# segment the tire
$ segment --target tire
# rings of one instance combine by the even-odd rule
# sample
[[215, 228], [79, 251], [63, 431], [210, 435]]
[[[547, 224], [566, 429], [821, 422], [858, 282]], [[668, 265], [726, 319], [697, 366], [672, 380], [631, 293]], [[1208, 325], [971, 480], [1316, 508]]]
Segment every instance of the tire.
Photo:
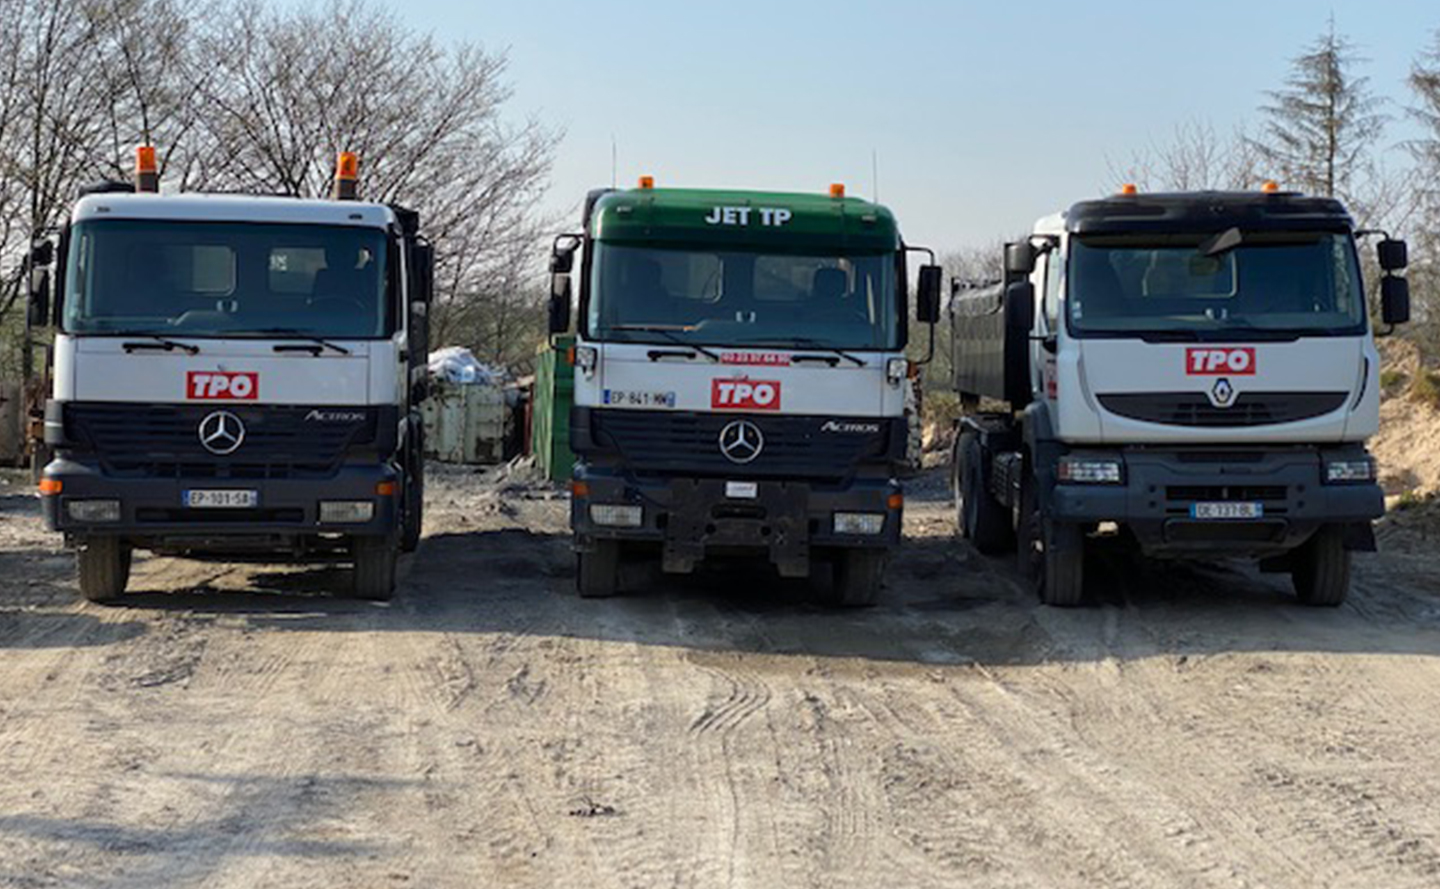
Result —
[[398, 557], [397, 541], [390, 537], [373, 536], [352, 537], [351, 547], [354, 564], [352, 583], [353, 598], [370, 601], [388, 601], [392, 599], [395, 587], [396, 564]]
[[614, 540], [596, 540], [592, 551], [576, 553], [576, 589], [580, 598], [590, 599], [614, 597], [619, 591], [619, 575], [621, 556], [621, 543]]
[[887, 553], [885, 549], [849, 548], [840, 550], [835, 555], [830, 605], [843, 608], [860, 608], [874, 605], [882, 588]]
[[960, 483], [957, 498], [957, 522], [962, 528], [961, 535], [968, 538], [982, 554], [996, 555], [1010, 550], [1016, 543], [1009, 512], [991, 494], [988, 482], [987, 455], [978, 438], [972, 433], [967, 441], [962, 442]]
[[132, 562], [132, 549], [119, 538], [112, 536], [90, 536], [83, 540], [77, 553], [78, 578], [81, 595], [90, 602], [103, 604], [113, 602], [123, 595], [127, 586]]
[[1293, 554], [1292, 583], [1300, 602], [1308, 606], [1323, 607], [1338, 607], [1345, 600], [1350, 584], [1352, 553], [1344, 547], [1343, 529], [1336, 525], [1324, 525]]
[[1020, 571], [1043, 604], [1055, 607], [1074, 607], [1084, 603], [1084, 532], [1078, 524], [1058, 522], [1042, 515], [1036, 497], [1036, 480], [1027, 473], [1022, 487], [1017, 554]]

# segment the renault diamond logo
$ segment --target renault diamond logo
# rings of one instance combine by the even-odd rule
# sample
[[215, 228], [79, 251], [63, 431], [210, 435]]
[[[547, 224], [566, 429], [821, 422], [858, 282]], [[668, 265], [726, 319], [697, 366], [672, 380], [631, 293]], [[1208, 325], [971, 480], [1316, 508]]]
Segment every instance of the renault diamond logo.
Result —
[[723, 428], [719, 436], [719, 447], [723, 455], [732, 462], [738, 464], [746, 464], [756, 459], [763, 450], [764, 438], [758, 427], [749, 421], [736, 421], [730, 423]]
[[1215, 407], [1222, 408], [1228, 408], [1233, 404], [1235, 397], [1235, 389], [1227, 378], [1221, 377], [1214, 385], [1211, 391], [1211, 400]]
[[237, 450], [245, 439], [245, 427], [239, 417], [229, 411], [216, 411], [206, 416], [199, 425], [198, 433], [200, 441], [204, 447], [212, 453], [221, 456], [229, 455]]

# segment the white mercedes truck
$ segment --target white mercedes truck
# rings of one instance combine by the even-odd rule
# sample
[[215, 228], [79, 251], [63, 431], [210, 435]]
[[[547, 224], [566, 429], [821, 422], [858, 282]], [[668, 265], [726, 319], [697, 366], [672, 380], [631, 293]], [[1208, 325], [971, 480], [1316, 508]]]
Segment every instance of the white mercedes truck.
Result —
[[[828, 195], [656, 188], [647, 176], [636, 189], [592, 192], [586, 203], [582, 233], [558, 237], [552, 259], [552, 333], [568, 330], [571, 311], [571, 273], [580, 252], [578, 330], [574, 346], [575, 402], [569, 433], [575, 455], [572, 516], [580, 596], [606, 596], [617, 592], [621, 560], [650, 553], [668, 573], [688, 573], [709, 556], [736, 555], [769, 559], [784, 577], [807, 577], [816, 561], [832, 564], [834, 604], [856, 606], [872, 603], [881, 586], [886, 553], [900, 541], [907, 434], [905, 413], [909, 325], [907, 251], [890, 211], [833, 187]], [[918, 269], [915, 315], [932, 326], [938, 312], [941, 271], [933, 262]]]
[[397, 553], [418, 544], [423, 498], [423, 448], [419, 404], [426, 396], [427, 318], [434, 255], [411, 210], [356, 200], [356, 158], [342, 153], [332, 200], [229, 195], [157, 193], [153, 152], [140, 151], [136, 184], [107, 183], [83, 193], [55, 237], [37, 242], [31, 253], [31, 326], [54, 326], [49, 372], [53, 384], [44, 419], [45, 466], [39, 482], [47, 523], [78, 551], [79, 589], [91, 601], [113, 601], [126, 590], [133, 551], [230, 560], [336, 560], [353, 562], [355, 596], [383, 601], [393, 594]]
[[1371, 336], [1373, 321], [1388, 328], [1409, 319], [1405, 243], [1385, 236], [1376, 246], [1382, 277], [1375, 319], [1362, 277], [1356, 239], [1382, 232], [1356, 232], [1347, 210], [1336, 200], [1283, 192], [1270, 182], [1261, 192], [1140, 194], [1130, 187], [1110, 198], [1086, 201], [1039, 221], [1028, 240], [1006, 246], [1006, 282], [990, 289], [956, 293], [951, 301], [957, 388], [967, 408], [955, 443], [953, 485], [959, 533], [986, 553], [1017, 549], [1020, 566], [1046, 604], [1073, 605], [1083, 602], [1085, 553], [1099, 535], [1116, 536], [1148, 557], [1234, 556], [1258, 558], [1262, 570], [1289, 573], [1300, 602], [1338, 606], [1349, 588], [1351, 553], [1376, 548], [1371, 524], [1385, 509], [1366, 439], [1378, 430], [1379, 358]]

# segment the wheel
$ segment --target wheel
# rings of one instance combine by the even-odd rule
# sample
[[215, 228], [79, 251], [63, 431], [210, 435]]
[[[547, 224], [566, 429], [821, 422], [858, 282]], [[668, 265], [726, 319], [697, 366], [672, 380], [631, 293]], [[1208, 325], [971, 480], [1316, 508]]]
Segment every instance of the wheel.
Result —
[[961, 473], [957, 496], [957, 523], [962, 529], [961, 534], [971, 540], [979, 551], [987, 555], [994, 555], [1007, 551], [1014, 546], [1014, 533], [1008, 512], [994, 497], [989, 490], [986, 454], [977, 436], [969, 432], [968, 440], [961, 443]]
[[596, 540], [591, 551], [577, 553], [577, 569], [576, 573], [577, 593], [582, 598], [604, 598], [616, 595], [619, 591], [619, 575], [621, 551], [620, 541], [611, 540]]
[[881, 590], [887, 554], [885, 549], [849, 548], [840, 550], [835, 555], [832, 590], [830, 599], [831, 605], [848, 608], [868, 607], [874, 604]]
[[393, 596], [395, 585], [395, 574], [398, 551], [397, 543], [393, 538], [380, 536], [352, 537], [351, 547], [354, 564], [353, 575], [353, 594], [355, 598], [372, 601], [389, 601]]
[[1085, 534], [1078, 524], [1058, 522], [1041, 514], [1035, 489], [1037, 481], [1028, 473], [1022, 485], [1018, 539], [1018, 558], [1020, 571], [1030, 584], [1043, 604], [1060, 607], [1073, 607], [1084, 602], [1083, 574]]
[[90, 536], [83, 540], [77, 553], [78, 574], [80, 592], [87, 601], [98, 603], [111, 603], [123, 594], [128, 582], [132, 560], [132, 549], [119, 538], [112, 536]]
[[1336, 525], [1324, 525], [1292, 555], [1292, 583], [1300, 601], [1309, 606], [1337, 607], [1344, 601], [1349, 589], [1352, 555], [1344, 546], [1343, 529]]

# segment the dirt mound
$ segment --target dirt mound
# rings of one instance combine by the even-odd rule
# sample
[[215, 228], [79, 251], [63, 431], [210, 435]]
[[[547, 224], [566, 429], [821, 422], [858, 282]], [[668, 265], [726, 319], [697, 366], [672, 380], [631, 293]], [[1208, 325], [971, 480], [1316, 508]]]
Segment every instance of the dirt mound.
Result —
[[1430, 383], [1434, 370], [1413, 342], [1392, 338], [1380, 342], [1383, 363], [1382, 376], [1382, 398], [1379, 433], [1371, 440], [1370, 447], [1379, 462], [1382, 485], [1389, 496], [1420, 496], [1440, 492], [1440, 414]]

